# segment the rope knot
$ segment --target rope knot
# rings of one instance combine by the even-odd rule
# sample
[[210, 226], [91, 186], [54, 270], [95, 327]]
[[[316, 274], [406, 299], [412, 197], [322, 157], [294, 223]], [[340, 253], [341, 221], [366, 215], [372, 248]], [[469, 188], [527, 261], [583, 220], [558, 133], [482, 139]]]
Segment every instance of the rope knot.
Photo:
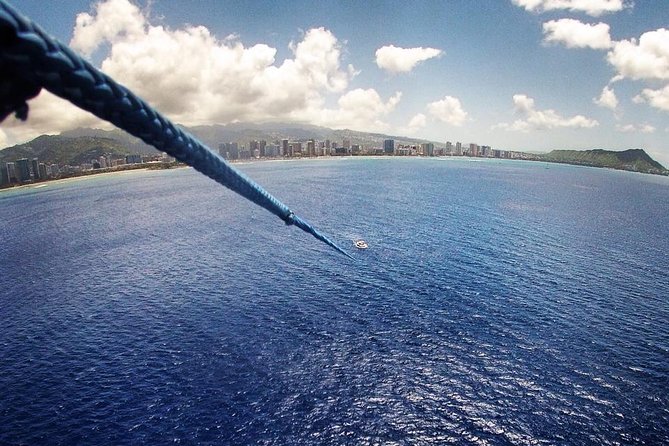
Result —
[[17, 118], [23, 121], [27, 120], [29, 107], [26, 100], [33, 98], [38, 95], [41, 90], [40, 86], [26, 81], [16, 74], [4, 64], [0, 63], [0, 123], [13, 112]]
[[13, 113], [19, 119], [23, 121], [27, 119], [29, 107], [26, 101], [38, 95], [41, 90], [41, 86], [27, 79], [31, 76], [21, 73], [17, 67], [5, 58], [6, 52], [18, 41], [15, 29], [0, 22], [0, 122], [4, 121], [6, 117]]
[[291, 211], [289, 211], [282, 219], [285, 223], [287, 225], [293, 225], [295, 221], [295, 214]]

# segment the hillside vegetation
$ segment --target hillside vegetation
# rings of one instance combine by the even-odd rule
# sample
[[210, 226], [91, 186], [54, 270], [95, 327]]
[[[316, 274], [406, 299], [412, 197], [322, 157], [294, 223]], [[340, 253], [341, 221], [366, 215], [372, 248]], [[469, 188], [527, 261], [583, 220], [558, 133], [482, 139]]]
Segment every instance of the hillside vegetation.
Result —
[[[102, 155], [123, 155], [131, 154], [154, 155], [159, 153], [156, 149], [119, 129], [107, 130], [81, 128], [64, 132], [59, 135], [43, 135], [29, 142], [0, 150], [0, 162], [12, 162], [22, 158], [39, 158], [39, 162], [76, 165], [87, 162]], [[395, 137], [381, 134], [361, 132], [349, 130], [336, 130], [311, 125], [279, 123], [249, 124], [240, 124], [197, 126], [188, 128], [182, 127], [215, 151], [222, 142], [237, 142], [245, 145], [254, 140], [274, 141], [283, 139], [304, 140], [311, 138], [318, 140], [329, 139], [340, 143], [347, 138], [352, 144], [362, 144], [382, 146], [384, 139], [392, 138], [398, 143], [409, 143], [418, 144], [427, 140], [404, 137]]]
[[545, 161], [589, 166], [596, 167], [601, 167], [639, 172], [659, 174], [667, 174], [668, 172], [661, 164], [654, 160], [642, 149], [631, 149], [619, 152], [599, 149], [581, 151], [573, 150], [554, 150], [546, 154], [538, 155], [538, 159]]
[[76, 165], [88, 162], [92, 159], [96, 159], [103, 155], [109, 154], [123, 156], [133, 153], [127, 146], [112, 138], [83, 136], [77, 137], [66, 137], [59, 135], [43, 135], [29, 142], [0, 150], [0, 162], [12, 162], [22, 158], [38, 158], [40, 162], [48, 163]]

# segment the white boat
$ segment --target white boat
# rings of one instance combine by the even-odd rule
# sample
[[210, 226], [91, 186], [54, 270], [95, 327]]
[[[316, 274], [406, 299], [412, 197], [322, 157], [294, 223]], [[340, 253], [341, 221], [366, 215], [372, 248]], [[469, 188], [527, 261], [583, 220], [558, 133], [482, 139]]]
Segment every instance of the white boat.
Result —
[[358, 240], [354, 242], [354, 245], [359, 249], [367, 249], [368, 247], [368, 243], [363, 240]]

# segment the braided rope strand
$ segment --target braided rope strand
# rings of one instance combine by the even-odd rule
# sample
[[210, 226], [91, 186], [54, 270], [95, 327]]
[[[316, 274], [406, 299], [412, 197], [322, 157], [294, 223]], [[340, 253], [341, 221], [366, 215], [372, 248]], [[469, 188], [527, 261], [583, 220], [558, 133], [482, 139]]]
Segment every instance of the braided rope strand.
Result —
[[0, 27], [3, 35], [10, 34], [13, 38], [0, 41], [0, 64], [10, 64], [30, 84], [42, 86], [52, 93], [109, 122], [162, 151], [187, 164], [226, 187], [281, 218], [288, 225], [293, 224], [350, 258], [351, 256], [305, 221], [295, 216], [289, 208], [248, 177], [230, 165], [219, 155], [215, 153], [189, 133], [179, 128], [128, 89], [119, 84], [72, 51], [68, 46], [51, 37], [36, 24], [15, 10], [3, 0], [0, 0]]

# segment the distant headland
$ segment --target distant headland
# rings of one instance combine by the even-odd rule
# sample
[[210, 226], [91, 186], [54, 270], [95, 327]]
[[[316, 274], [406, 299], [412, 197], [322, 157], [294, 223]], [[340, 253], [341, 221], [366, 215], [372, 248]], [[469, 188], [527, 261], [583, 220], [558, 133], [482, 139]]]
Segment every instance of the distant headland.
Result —
[[546, 154], [536, 155], [537, 159], [542, 161], [594, 167], [599, 167], [653, 174], [666, 175], [669, 173], [661, 164], [654, 160], [642, 149], [630, 149], [622, 151], [613, 151], [601, 149], [579, 151], [577, 150], [554, 150]]
[[[653, 159], [642, 149], [615, 151], [601, 149], [587, 150], [556, 150], [543, 154], [498, 149], [474, 143], [449, 142], [441, 143], [412, 138], [347, 130], [338, 130], [308, 125], [271, 123], [267, 124], [237, 124], [190, 127], [185, 129], [231, 162], [258, 159], [287, 159], [330, 156], [398, 156], [449, 157], [460, 156], [538, 161], [606, 168], [669, 176], [669, 170]], [[56, 135], [42, 135], [29, 142], [0, 150], [0, 188], [83, 175], [138, 168], [169, 168], [179, 164], [173, 159], [120, 130], [78, 129]]]

